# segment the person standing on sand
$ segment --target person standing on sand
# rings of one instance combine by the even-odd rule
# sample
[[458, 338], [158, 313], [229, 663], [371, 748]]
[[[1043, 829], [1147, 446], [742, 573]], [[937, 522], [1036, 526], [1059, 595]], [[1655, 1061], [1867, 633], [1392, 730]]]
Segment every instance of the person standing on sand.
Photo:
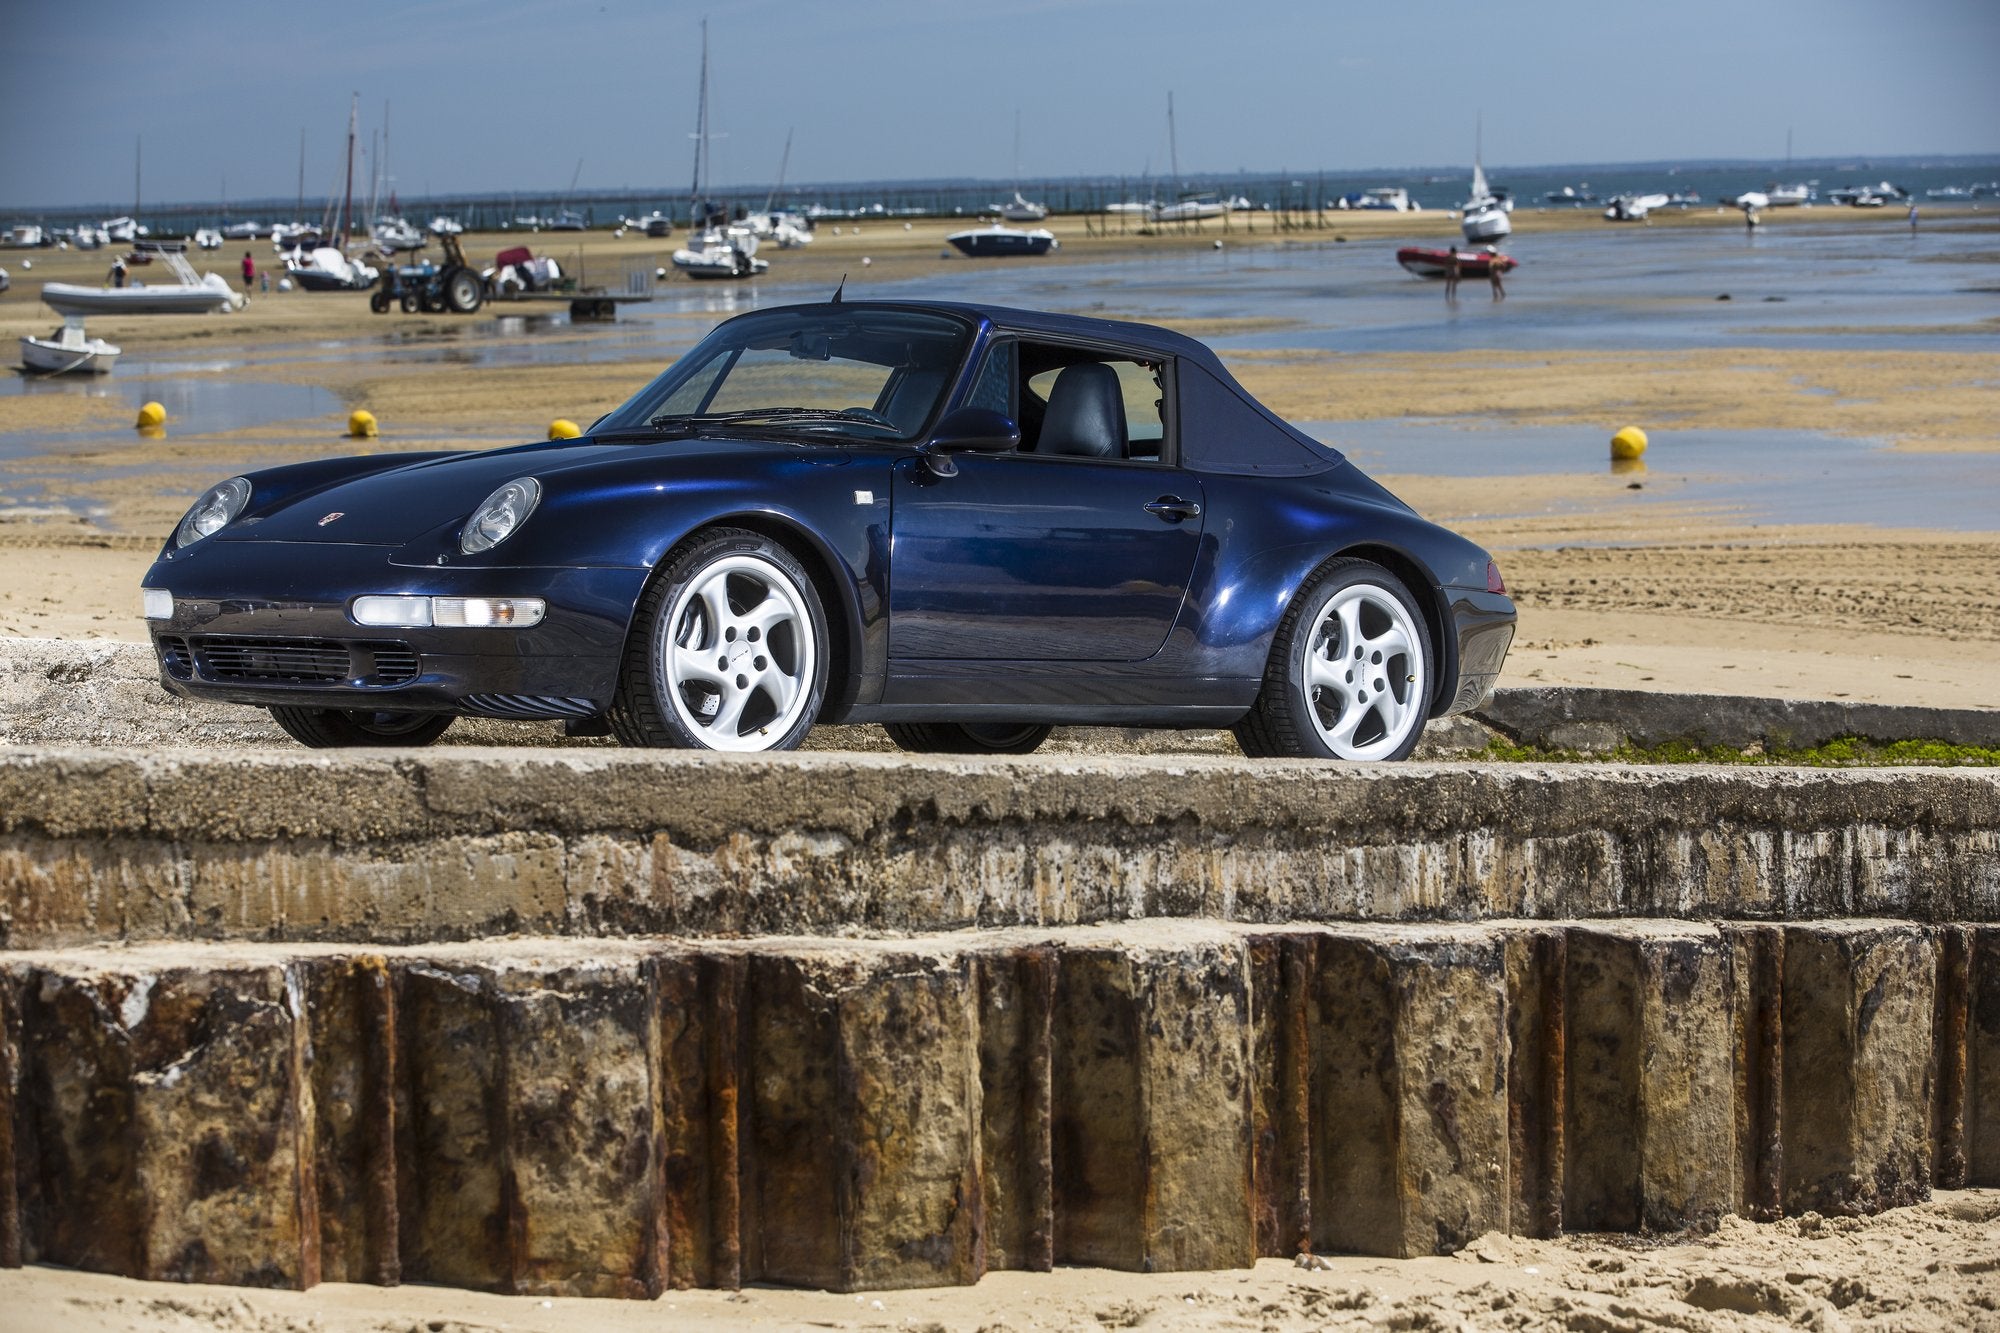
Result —
[[1496, 248], [1489, 244], [1484, 249], [1487, 261], [1489, 281], [1491, 286], [1493, 301], [1505, 300], [1505, 292], [1503, 282], [1503, 264]]
[[1908, 209], [1908, 221], [1910, 228], [1914, 231], [1918, 228], [1919, 214], [1918, 206], [1913, 202]]
[[122, 289], [126, 284], [128, 273], [123, 257], [121, 256], [115, 259], [110, 271], [110, 279], [112, 287]]
[[251, 252], [246, 251], [241, 262], [242, 278], [246, 295], [251, 294], [253, 290], [257, 271]]
[[1449, 302], [1455, 302], [1457, 289], [1461, 275], [1461, 257], [1454, 244], [1449, 251], [1445, 271], [1445, 299]]

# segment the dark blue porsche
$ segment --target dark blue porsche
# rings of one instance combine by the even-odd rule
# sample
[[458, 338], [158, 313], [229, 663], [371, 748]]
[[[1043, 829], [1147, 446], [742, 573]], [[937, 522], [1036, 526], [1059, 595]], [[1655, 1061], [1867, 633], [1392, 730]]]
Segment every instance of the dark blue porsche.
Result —
[[1515, 613], [1488, 553], [1417, 515], [1341, 457], [1259, 406], [1200, 343], [1156, 327], [971, 305], [835, 301], [734, 317], [583, 437], [473, 454], [394, 454], [322, 460], [231, 478], [192, 507], [143, 581], [145, 605], [166, 688], [179, 695], [266, 707], [289, 734], [310, 746], [428, 744], [458, 716], [566, 720], [574, 734], [612, 733], [627, 744], [757, 752], [796, 747], [815, 723], [881, 723], [905, 750], [1018, 753], [1035, 749], [1054, 724], [1233, 728], [1247, 754], [1396, 760], [1411, 752], [1427, 719], [1476, 707], [1492, 688], [1513, 635]]

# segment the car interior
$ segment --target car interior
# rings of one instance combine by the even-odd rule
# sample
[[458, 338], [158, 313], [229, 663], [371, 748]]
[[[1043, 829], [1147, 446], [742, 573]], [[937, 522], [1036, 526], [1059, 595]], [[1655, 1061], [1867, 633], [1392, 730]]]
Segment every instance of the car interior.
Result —
[[1050, 457], [1153, 462], [1161, 461], [1165, 436], [1165, 373], [1162, 364], [1106, 355], [1103, 351], [1008, 339], [993, 346], [967, 404], [1003, 412], [1019, 424], [1022, 435], [1021, 452]]

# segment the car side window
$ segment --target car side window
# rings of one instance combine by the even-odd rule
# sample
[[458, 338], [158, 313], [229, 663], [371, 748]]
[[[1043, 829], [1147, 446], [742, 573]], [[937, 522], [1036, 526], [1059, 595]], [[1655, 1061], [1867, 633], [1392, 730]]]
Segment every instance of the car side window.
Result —
[[1015, 392], [1018, 370], [1018, 347], [1014, 341], [1007, 339], [994, 342], [990, 347], [984, 363], [963, 405], [997, 411], [1010, 419], [1018, 420]]
[[[1094, 363], [1108, 367], [1115, 375], [1124, 417], [1124, 438], [1119, 456], [1130, 461], [1161, 462], [1165, 448], [1167, 379], [1164, 363], [1126, 359], [1110, 359]], [[1059, 378], [1079, 362], [1038, 372], [1027, 379], [1022, 411], [1024, 434], [1030, 417], [1039, 425]], [[1024, 440], [1024, 449], [1047, 452], [1035, 449], [1035, 440]]]

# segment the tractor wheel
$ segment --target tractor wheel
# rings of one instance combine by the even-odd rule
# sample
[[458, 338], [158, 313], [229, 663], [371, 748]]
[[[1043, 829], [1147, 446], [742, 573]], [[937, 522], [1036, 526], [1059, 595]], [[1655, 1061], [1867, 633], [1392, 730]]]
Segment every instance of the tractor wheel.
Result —
[[462, 314], [477, 312], [484, 299], [483, 287], [478, 274], [467, 268], [460, 267], [450, 270], [445, 276], [442, 287], [446, 303], [452, 311]]
[[370, 309], [375, 313], [380, 314], [387, 312], [391, 303], [391, 297], [389, 291], [385, 289], [377, 289], [369, 298]]

